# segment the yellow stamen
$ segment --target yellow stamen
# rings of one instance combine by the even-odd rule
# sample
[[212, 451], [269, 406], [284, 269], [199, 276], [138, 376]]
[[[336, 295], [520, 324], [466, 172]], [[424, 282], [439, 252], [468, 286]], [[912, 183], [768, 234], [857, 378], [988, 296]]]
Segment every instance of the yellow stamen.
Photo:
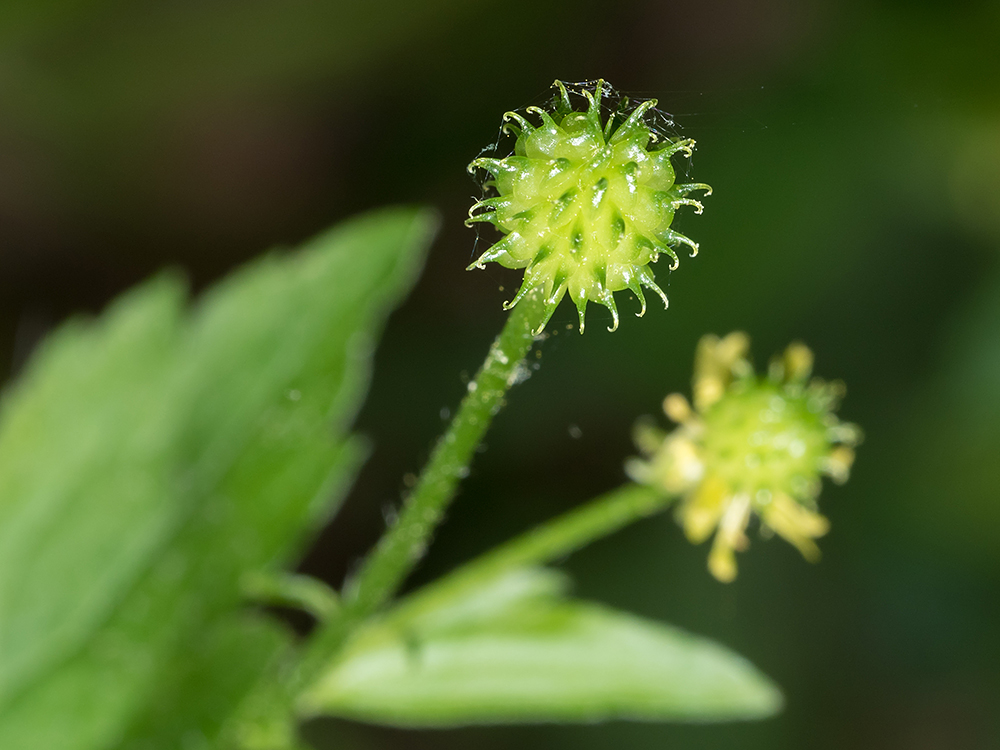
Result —
[[709, 571], [721, 582], [730, 582], [736, 578], [737, 568], [734, 552], [747, 548], [748, 542], [744, 532], [749, 521], [751, 508], [749, 495], [741, 494], [730, 499], [720, 522], [708, 560]]
[[761, 514], [762, 520], [777, 533], [797, 548], [805, 558], [811, 562], [817, 562], [820, 556], [820, 550], [812, 539], [825, 535], [829, 529], [829, 521], [823, 516], [807, 508], [785, 493], [776, 493], [772, 501]]

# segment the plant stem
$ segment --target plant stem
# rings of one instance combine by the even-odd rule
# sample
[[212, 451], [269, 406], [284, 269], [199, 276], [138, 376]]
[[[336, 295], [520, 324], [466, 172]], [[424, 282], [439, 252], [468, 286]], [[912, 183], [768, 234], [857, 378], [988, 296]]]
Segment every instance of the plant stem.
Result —
[[357, 575], [344, 587], [342, 613], [317, 631], [311, 639], [299, 676], [299, 683], [309, 680], [314, 672], [334, 654], [354, 626], [390, 600], [424, 553], [434, 531], [441, 521], [460, 480], [466, 476], [472, 459], [494, 417], [503, 406], [507, 391], [528, 373], [524, 361], [535, 340], [535, 331], [542, 325], [545, 308], [543, 295], [536, 292], [523, 297], [513, 309], [461, 403], [458, 412], [437, 445], [397, 518], [366, 559]]
[[539, 526], [485, 554], [460, 568], [439, 583], [433, 584], [434, 588], [452, 593], [459, 588], [473, 588], [483, 581], [508, 570], [542, 564], [565, 556], [634, 522], [662, 511], [676, 499], [642, 485], [626, 484]]
[[525, 373], [524, 361], [535, 339], [533, 331], [541, 325], [544, 303], [539, 293], [523, 298], [513, 310], [463, 399], [455, 417], [438, 443], [395, 522], [370, 554], [356, 578], [351, 581], [345, 591], [346, 606], [353, 611], [367, 614], [374, 611], [391, 598], [424, 553], [434, 531], [442, 519], [460, 480], [467, 475], [471, 461], [493, 418], [503, 406], [506, 393]]
[[336, 615], [340, 609], [339, 595], [324, 582], [306, 575], [272, 571], [255, 571], [245, 574], [240, 581], [242, 594], [247, 600], [263, 604], [299, 608], [309, 613], [320, 622], [327, 620]]

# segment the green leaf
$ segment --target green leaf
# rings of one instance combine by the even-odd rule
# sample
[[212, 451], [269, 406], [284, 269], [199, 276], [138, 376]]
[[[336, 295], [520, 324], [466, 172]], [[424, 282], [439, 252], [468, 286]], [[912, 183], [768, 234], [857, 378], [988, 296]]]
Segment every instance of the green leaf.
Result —
[[[191, 642], [191, 648], [173, 668], [164, 672], [156, 687], [156, 697], [145, 709], [140, 718], [131, 725], [124, 747], [146, 750], [182, 748], [186, 750], [217, 750], [224, 745], [216, 739], [224, 721], [243, 702], [254, 685], [274, 674], [274, 667], [291, 655], [286, 630], [273, 622], [260, 617], [249, 617], [242, 613], [208, 624]], [[275, 706], [281, 708], [280, 696], [275, 696]]]
[[403, 726], [454, 726], [463, 724], [550, 721], [589, 721], [613, 719], [706, 721], [761, 718], [779, 711], [782, 697], [776, 687], [744, 659], [709, 640], [602, 606], [559, 598], [562, 580], [550, 571], [520, 570], [507, 573], [477, 588], [450, 587], [447, 581], [418, 594], [382, 620], [363, 627], [340, 657], [300, 699], [300, 710], [307, 715], [330, 715]]
[[[221, 705], [208, 716], [189, 712], [187, 673], [237, 701], [287, 645], [288, 636], [237, 616], [241, 575], [293, 563], [310, 536], [333, 513], [365, 451], [347, 431], [365, 391], [373, 347], [383, 319], [416, 277], [434, 220], [426, 212], [395, 210], [369, 215], [317, 238], [296, 254], [268, 256], [225, 280], [186, 313], [183, 286], [174, 276], [157, 279], [118, 301], [97, 322], [66, 325], [45, 343], [19, 384], [5, 395], [0, 411], [0, 746], [7, 750], [48, 747], [70, 750], [111, 747], [135, 737], [158, 736], [160, 744], [142, 747], [178, 747], [177, 731], [209, 738], [225, 718]], [[204, 670], [195, 662], [216, 663], [228, 652], [231, 669]], [[225, 650], [211, 647], [229, 637]]]

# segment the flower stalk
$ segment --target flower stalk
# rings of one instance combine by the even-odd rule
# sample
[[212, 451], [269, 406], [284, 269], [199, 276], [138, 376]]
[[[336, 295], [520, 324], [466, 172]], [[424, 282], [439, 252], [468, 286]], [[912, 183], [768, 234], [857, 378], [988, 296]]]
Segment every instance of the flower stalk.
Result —
[[339, 614], [322, 625], [311, 640], [307, 654], [293, 680], [292, 694], [307, 685], [342, 645], [355, 627], [390, 601], [424, 554], [433, 534], [454, 497], [458, 484], [467, 474], [472, 459], [494, 417], [502, 407], [508, 390], [523, 378], [526, 358], [537, 338], [535, 331], [540, 327], [546, 304], [539, 292], [526, 296], [510, 314], [501, 332], [493, 343], [475, 379], [471, 381], [455, 416], [437, 445], [398, 515], [357, 572], [344, 586]]
[[564, 557], [635, 522], [663, 511], [676, 499], [653, 488], [629, 483], [606, 493], [586, 503], [542, 524], [498, 547], [462, 567], [436, 586], [452, 591], [459, 588], [472, 590], [482, 582], [511, 570], [541, 565]]
[[344, 592], [345, 606], [354, 613], [364, 616], [376, 610], [391, 598], [424, 553], [432, 535], [454, 496], [459, 481], [467, 475], [469, 465], [493, 418], [502, 408], [508, 389], [520, 380], [525, 367], [524, 361], [532, 346], [545, 309], [542, 294], [528, 296], [513, 310], [476, 376], [470, 383], [456, 415], [437, 445], [397, 518], [364, 563], [356, 577], [349, 582]]

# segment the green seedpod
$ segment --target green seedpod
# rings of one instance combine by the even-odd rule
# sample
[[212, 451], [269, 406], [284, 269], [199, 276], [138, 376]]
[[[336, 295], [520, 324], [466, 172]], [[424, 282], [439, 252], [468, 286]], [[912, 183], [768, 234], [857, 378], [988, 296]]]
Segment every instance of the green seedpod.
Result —
[[564, 82], [554, 82], [558, 94], [550, 111], [528, 106], [526, 115], [538, 118], [538, 125], [514, 111], [505, 115], [506, 128], [517, 135], [513, 154], [504, 158], [478, 158], [469, 165], [470, 171], [483, 170], [490, 176], [484, 185], [495, 194], [472, 205], [467, 223], [491, 222], [504, 236], [469, 266], [470, 270], [494, 261], [507, 268], [525, 269], [524, 281], [515, 297], [504, 306], [509, 310], [533, 290], [540, 289], [546, 302], [540, 333], [567, 291], [576, 305], [583, 334], [588, 300], [606, 306], [613, 316], [612, 331], [618, 328], [619, 317], [613, 293], [627, 288], [639, 299], [641, 317], [647, 308], [642, 288], [653, 290], [667, 306], [667, 297], [655, 280], [650, 264], [667, 254], [673, 271], [678, 265], [677, 247], [686, 245], [694, 257], [699, 244], [670, 228], [677, 209], [688, 204], [701, 214], [703, 204], [687, 196], [698, 190], [710, 195], [711, 187], [699, 183], [677, 184], [671, 158], [676, 153], [691, 155], [695, 142], [690, 139], [669, 139], [655, 132], [648, 119], [657, 101], [647, 100], [628, 110], [627, 99], [603, 121], [601, 105], [605, 82], [579, 89], [586, 108], [576, 111]]

